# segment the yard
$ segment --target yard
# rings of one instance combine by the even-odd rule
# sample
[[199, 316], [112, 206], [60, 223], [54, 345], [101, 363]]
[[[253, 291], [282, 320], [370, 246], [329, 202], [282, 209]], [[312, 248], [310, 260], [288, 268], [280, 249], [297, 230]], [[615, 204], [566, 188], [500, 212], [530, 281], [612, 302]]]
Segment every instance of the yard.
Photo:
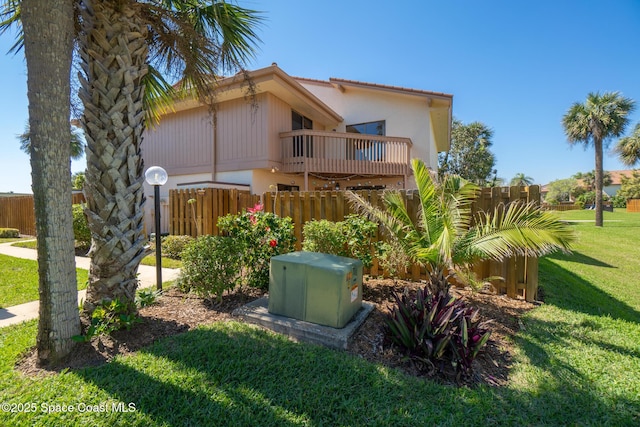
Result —
[[[234, 321], [220, 321], [163, 339], [154, 344], [100, 366], [27, 377], [12, 368], [35, 343], [36, 322], [0, 329], [0, 425], [13, 425], [421, 425], [640, 425], [640, 263], [636, 246], [640, 239], [640, 215], [618, 211], [605, 214], [605, 227], [597, 228], [587, 222], [574, 223], [580, 238], [572, 255], [552, 255], [540, 261], [540, 284], [544, 292], [544, 303], [519, 319], [519, 330], [508, 345], [513, 353], [508, 382], [502, 386], [458, 387], [420, 378], [346, 353], [288, 341], [283, 337]], [[592, 220], [594, 212], [574, 211], [561, 214], [565, 220]], [[172, 330], [177, 324], [166, 321], [155, 326]], [[186, 311], [184, 318], [196, 317]]]

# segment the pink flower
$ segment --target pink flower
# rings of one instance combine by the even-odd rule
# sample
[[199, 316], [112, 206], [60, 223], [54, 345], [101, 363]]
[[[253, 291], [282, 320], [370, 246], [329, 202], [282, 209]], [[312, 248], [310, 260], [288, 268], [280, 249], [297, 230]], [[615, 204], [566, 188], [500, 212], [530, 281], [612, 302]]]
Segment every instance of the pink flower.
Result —
[[254, 225], [257, 223], [257, 219], [254, 215], [250, 215], [249, 220], [250, 218], [250, 222]]
[[271, 239], [269, 243], [270, 246], [272, 247], [276, 247], [277, 245], [277, 240], [275, 239]]
[[255, 213], [263, 210], [264, 207], [265, 206], [260, 203], [257, 203], [253, 208], [249, 208], [248, 207], [247, 212], [251, 213]]
[[265, 232], [269, 232], [270, 231], [270, 227], [267, 226], [265, 230], [267, 231]]

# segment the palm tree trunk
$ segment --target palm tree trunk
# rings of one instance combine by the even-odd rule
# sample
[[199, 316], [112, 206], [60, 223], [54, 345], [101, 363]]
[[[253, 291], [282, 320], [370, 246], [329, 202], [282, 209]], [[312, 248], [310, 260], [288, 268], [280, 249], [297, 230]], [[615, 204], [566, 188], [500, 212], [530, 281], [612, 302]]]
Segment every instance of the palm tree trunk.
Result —
[[85, 188], [88, 222], [92, 234], [91, 261], [85, 311], [92, 312], [98, 302], [118, 299], [130, 305], [130, 312], [135, 311], [134, 299], [137, 286], [137, 271], [140, 261], [146, 253], [144, 246], [146, 242], [143, 226], [143, 162], [140, 149], [143, 129], [143, 85], [141, 81], [147, 70], [146, 26], [139, 21], [136, 2], [86, 0], [83, 11], [84, 35], [81, 41], [81, 62], [86, 78], [81, 78], [81, 98], [85, 107], [83, 118], [87, 143], [87, 167]]
[[70, 159], [69, 133], [70, 75], [73, 46], [72, 42], [74, 19], [72, 0], [23, 0], [21, 6], [25, 53], [28, 73], [29, 120], [31, 135], [30, 153], [38, 245], [39, 296], [40, 302], [37, 341], [38, 364], [44, 365], [55, 362], [70, 352], [74, 345], [71, 338], [80, 333], [80, 323], [77, 305], [77, 288], [71, 206]]
[[599, 227], [603, 227], [603, 154], [603, 144], [601, 139], [594, 137], [595, 155], [595, 215], [595, 225]]

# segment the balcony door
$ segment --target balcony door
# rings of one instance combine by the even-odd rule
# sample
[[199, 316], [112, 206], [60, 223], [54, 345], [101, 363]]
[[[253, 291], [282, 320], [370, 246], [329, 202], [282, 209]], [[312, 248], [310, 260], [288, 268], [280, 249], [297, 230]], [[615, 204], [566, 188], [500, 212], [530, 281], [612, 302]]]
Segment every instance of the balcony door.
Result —
[[[354, 160], [384, 161], [386, 149], [385, 145], [382, 141], [368, 140], [353, 141], [354, 146], [350, 152], [353, 153]], [[386, 124], [384, 120], [379, 121], [369, 122], [350, 125], [346, 125], [346, 132], [351, 133], [385, 136], [386, 132]]]
[[[309, 135], [305, 136], [293, 136], [293, 157], [313, 157], [313, 141], [312, 136]], [[292, 110], [292, 130], [313, 130], [313, 124], [312, 120]]]

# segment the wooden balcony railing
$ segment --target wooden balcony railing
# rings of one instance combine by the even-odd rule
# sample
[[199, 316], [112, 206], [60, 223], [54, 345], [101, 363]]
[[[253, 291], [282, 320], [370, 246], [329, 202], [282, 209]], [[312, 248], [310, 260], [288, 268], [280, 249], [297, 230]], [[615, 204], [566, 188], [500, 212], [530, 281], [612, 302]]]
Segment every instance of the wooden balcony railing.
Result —
[[282, 166], [281, 171], [290, 173], [301, 172], [310, 172], [330, 174], [396, 175], [408, 175], [410, 168], [410, 151], [412, 143], [409, 138], [392, 137], [371, 135], [305, 130], [298, 130], [289, 132], [280, 133], [281, 145]]

